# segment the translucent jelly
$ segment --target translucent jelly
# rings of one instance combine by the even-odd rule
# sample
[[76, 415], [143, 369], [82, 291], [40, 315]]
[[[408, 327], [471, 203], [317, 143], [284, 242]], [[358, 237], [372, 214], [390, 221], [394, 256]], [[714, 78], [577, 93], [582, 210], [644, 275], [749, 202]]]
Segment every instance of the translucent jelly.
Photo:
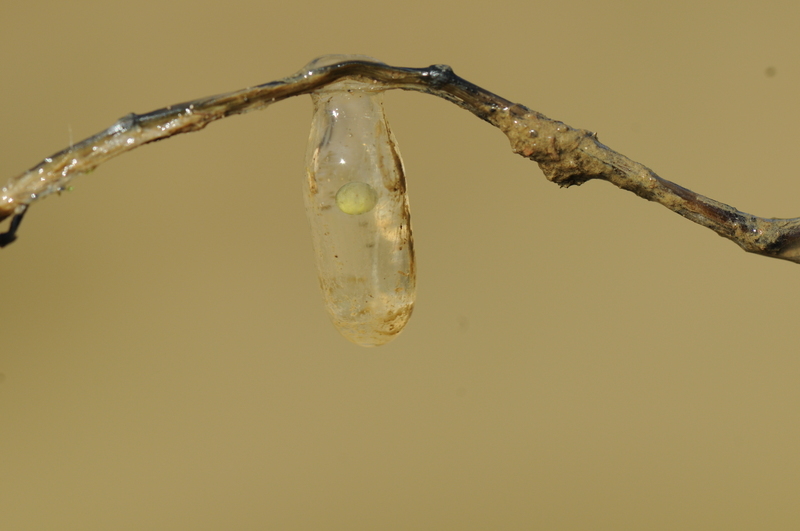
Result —
[[[396, 141], [385, 118], [380, 88], [367, 83], [345, 80], [319, 90], [312, 94], [314, 110], [306, 160], [307, 176], [304, 196], [307, 214], [311, 226], [318, 276], [326, 306], [334, 324], [343, 336], [360, 346], [377, 346], [389, 342], [403, 329], [411, 315], [415, 299], [415, 265], [409, 208], [403, 165]], [[361, 56], [338, 56], [323, 57], [307, 65], [306, 70], [347, 60], [375, 60]]]

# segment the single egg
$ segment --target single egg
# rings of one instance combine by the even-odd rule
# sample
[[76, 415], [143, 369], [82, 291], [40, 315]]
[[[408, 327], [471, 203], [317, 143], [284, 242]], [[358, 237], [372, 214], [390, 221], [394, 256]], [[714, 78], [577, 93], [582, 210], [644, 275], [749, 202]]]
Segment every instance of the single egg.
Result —
[[360, 215], [369, 212], [374, 208], [378, 198], [378, 195], [375, 189], [367, 183], [357, 181], [344, 184], [338, 191], [336, 195], [336, 203], [340, 210], [346, 214], [353, 215]]

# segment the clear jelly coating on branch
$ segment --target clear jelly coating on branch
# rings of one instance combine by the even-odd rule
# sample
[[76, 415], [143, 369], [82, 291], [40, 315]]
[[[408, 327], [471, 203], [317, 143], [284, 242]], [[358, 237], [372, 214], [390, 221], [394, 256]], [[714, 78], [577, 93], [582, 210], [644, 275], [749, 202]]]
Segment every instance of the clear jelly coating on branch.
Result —
[[[306, 159], [305, 205], [312, 232], [314, 251], [319, 280], [326, 306], [334, 324], [343, 336], [361, 346], [375, 346], [387, 343], [403, 329], [411, 315], [415, 299], [415, 266], [409, 209], [403, 166], [397, 144], [384, 115], [381, 88], [371, 83], [343, 80], [312, 93], [314, 111]], [[306, 71], [348, 60], [375, 60], [369, 57], [353, 55], [333, 55], [314, 60], [302, 70]]]

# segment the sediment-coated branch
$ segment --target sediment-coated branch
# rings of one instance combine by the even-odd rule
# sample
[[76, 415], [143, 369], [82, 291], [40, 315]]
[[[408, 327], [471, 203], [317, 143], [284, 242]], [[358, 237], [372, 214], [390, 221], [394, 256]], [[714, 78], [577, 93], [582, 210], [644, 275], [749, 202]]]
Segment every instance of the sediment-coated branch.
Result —
[[[746, 251], [800, 263], [800, 219], [767, 219], [747, 214], [661, 178], [648, 168], [603, 145], [592, 132], [574, 128], [489, 92], [459, 77], [447, 65], [435, 65], [425, 68], [402, 68], [369, 61], [345, 61], [337, 64], [300, 72], [281, 80], [216, 96], [207, 97], [142, 114], [128, 114], [107, 129], [47, 158], [26, 172], [11, 179], [0, 191], [0, 220], [15, 215], [14, 231], [26, 209], [33, 201], [63, 189], [72, 178], [90, 171], [106, 160], [142, 145], [182, 133], [196, 131], [221, 118], [264, 108], [272, 103], [294, 96], [308, 93], [344, 78], [351, 78], [374, 85], [378, 89], [397, 89], [419, 91], [443, 98], [467, 110], [503, 131], [509, 139], [514, 152], [537, 162], [547, 178], [561, 186], [579, 185], [591, 179], [605, 180], [648, 200], [656, 202], [736, 243]], [[14, 241], [10, 228], [8, 241]]]

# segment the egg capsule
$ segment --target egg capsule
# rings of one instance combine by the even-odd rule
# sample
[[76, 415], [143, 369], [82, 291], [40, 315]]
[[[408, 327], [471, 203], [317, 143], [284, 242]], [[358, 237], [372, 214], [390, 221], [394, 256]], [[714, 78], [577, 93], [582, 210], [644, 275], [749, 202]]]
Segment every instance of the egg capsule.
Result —
[[[396, 337], [410, 319], [415, 299], [415, 263], [409, 209], [403, 165], [397, 145], [385, 117], [380, 89], [372, 84], [350, 80], [343, 80], [312, 93], [314, 110], [306, 160], [305, 206], [311, 228], [317, 272], [326, 307], [335, 326], [344, 337], [361, 346], [379, 346]], [[351, 59], [372, 59], [361, 56], [330, 56], [313, 61], [306, 70]]]

